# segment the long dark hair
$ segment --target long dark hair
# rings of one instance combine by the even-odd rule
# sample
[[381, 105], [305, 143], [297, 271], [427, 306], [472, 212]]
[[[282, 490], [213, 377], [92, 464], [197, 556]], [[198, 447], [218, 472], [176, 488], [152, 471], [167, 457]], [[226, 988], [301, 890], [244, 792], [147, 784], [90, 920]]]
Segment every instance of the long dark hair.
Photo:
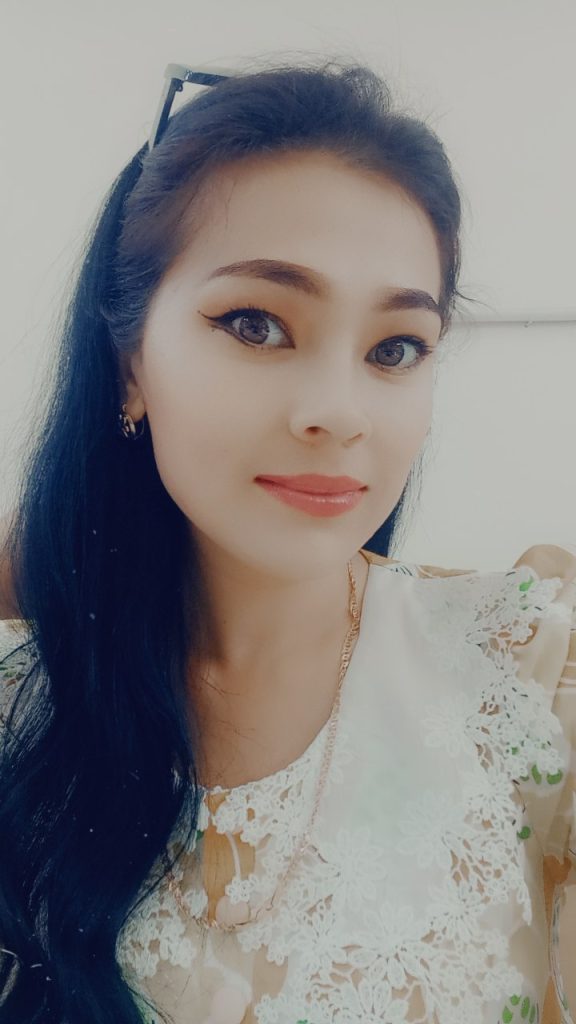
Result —
[[[394, 110], [385, 82], [367, 68], [329, 59], [316, 67], [284, 65], [239, 75], [200, 92], [173, 115], [159, 144], [150, 153], [144, 144], [119, 174], [98, 212], [63, 321], [52, 379], [26, 455], [6, 546], [18, 608], [29, 631], [27, 643], [33, 661], [7, 716], [0, 772], [0, 948], [0, 997], [0, 1024], [141, 1024], [141, 1010], [115, 956], [118, 936], [181, 814], [191, 836], [196, 826], [199, 799], [195, 757], [197, 738], [186, 699], [189, 682], [214, 641], [198, 558], [183, 514], [165, 490], [157, 470], [149, 433], [131, 445], [118, 434], [118, 412], [124, 400], [122, 362], [138, 348], [149, 304], [166, 271], [187, 244], [201, 188], [218, 168], [248, 155], [322, 149], [335, 153], [354, 167], [373, 170], [400, 184], [425, 209], [436, 232], [444, 277], [440, 303], [446, 332], [458, 294], [460, 199], [449, 162], [439, 139], [422, 121]], [[417, 464], [395, 509], [364, 547], [387, 556]]]

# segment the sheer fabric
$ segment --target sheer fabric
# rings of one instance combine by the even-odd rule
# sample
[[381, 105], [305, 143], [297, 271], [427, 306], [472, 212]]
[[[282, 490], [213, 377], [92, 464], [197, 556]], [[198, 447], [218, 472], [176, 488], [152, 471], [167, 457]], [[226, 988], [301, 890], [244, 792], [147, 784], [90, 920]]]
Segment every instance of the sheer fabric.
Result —
[[[269, 777], [230, 789], [204, 790], [200, 821], [192, 845], [184, 849], [180, 822], [174, 830], [170, 847], [183, 852], [175, 873], [190, 913], [184, 915], [164, 881], [129, 918], [118, 939], [117, 956], [128, 981], [141, 994], [143, 1022], [154, 1024], [161, 1019], [144, 1001], [148, 998], [177, 1024], [460, 1024], [570, 1024], [558, 963], [559, 915], [566, 888], [576, 880], [576, 549], [539, 544], [523, 553], [508, 571], [482, 572], [402, 563], [363, 551], [370, 562], [359, 636], [343, 683], [341, 716], [331, 768], [311, 842], [274, 909], [230, 934], [203, 928], [192, 915], [213, 914], [220, 898], [256, 909], [269, 900], [285, 872], [312, 807], [327, 725], [298, 759]], [[28, 656], [20, 650], [0, 664], [0, 686], [5, 711], [26, 670]], [[0, 658], [26, 637], [25, 622], [0, 622]], [[159, 861], [146, 884], [163, 871]]]

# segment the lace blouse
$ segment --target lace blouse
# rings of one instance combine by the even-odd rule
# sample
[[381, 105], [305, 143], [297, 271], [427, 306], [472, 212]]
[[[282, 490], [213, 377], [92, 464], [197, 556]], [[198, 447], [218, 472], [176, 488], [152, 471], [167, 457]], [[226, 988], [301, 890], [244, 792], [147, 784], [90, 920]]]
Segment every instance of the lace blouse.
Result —
[[[311, 814], [327, 731], [327, 723], [300, 757], [273, 775], [229, 789], [203, 790], [199, 828], [174, 870], [190, 915], [183, 912], [164, 882], [133, 911], [118, 938], [117, 959], [140, 1001], [144, 1024], [161, 1024], [154, 1006], [180, 1024], [572, 1024], [558, 965], [559, 915], [567, 885], [576, 883], [576, 549], [539, 544], [525, 552], [508, 571], [486, 572], [413, 565], [362, 552], [370, 562], [359, 635], [343, 682], [341, 714], [331, 767], [309, 844], [273, 909], [232, 933], [203, 928], [191, 915], [211, 914], [222, 896], [257, 909], [272, 897]], [[22, 651], [0, 666], [0, 686], [5, 696], [25, 668]], [[22, 621], [0, 622], [0, 656], [21, 641]], [[183, 831], [177, 823], [170, 844], [175, 852], [183, 849]], [[163, 872], [160, 859], [143, 889]]]

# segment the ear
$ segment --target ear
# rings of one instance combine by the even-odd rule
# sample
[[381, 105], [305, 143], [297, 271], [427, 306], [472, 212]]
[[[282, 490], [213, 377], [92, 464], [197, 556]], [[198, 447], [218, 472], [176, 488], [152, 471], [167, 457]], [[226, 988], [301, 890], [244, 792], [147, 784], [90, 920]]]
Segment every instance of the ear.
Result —
[[120, 384], [121, 392], [124, 396], [121, 404], [126, 403], [126, 411], [136, 423], [142, 418], [146, 411], [145, 398], [141, 382], [142, 368], [141, 352], [138, 351], [129, 355], [121, 354], [119, 362]]

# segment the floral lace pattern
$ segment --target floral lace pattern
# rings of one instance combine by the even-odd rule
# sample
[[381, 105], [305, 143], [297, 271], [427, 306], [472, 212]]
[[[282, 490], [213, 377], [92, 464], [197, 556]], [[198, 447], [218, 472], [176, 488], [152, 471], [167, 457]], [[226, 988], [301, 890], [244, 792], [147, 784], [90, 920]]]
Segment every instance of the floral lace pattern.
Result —
[[[541, 801], [563, 790], [572, 753], [544, 686], [519, 668], [513, 647], [529, 643], [540, 619], [576, 626], [571, 607], [556, 599], [564, 581], [541, 577], [526, 565], [509, 572], [427, 576], [415, 565], [370, 565], [359, 638], [344, 682], [341, 717], [331, 766], [311, 841], [272, 910], [231, 933], [214, 933], [193, 919], [205, 912], [214, 895], [205, 884], [214, 838], [232, 852], [218, 879], [231, 904], [246, 902], [254, 913], [272, 899], [310, 814], [327, 731], [326, 725], [299, 759], [272, 776], [228, 790], [204, 790], [197, 832], [173, 869], [190, 914], [183, 913], [164, 881], [135, 908], [118, 939], [117, 957], [129, 981], [181, 1023], [213, 1024], [213, 1001], [223, 989], [243, 999], [247, 1016], [232, 1018], [257, 1024], [502, 1024], [541, 1019], [547, 963], [538, 979], [518, 949], [527, 948], [534, 928], [546, 929], [539, 901], [532, 900], [530, 857], [539, 854], [529, 811], [533, 794]], [[178, 824], [171, 839], [172, 854], [183, 848], [184, 825]], [[143, 1005], [145, 1024], [159, 1024], [160, 1018]], [[555, 901], [551, 938], [558, 939], [558, 905]], [[563, 997], [564, 1024], [572, 1022]], [[519, 932], [523, 941], [510, 947]]]
[[[273, 912], [225, 937], [248, 956], [264, 949], [267, 962], [285, 968], [281, 992], [262, 992], [252, 1007], [258, 1024], [292, 1024], [299, 1019], [314, 1024], [366, 1024], [370, 1022], [482, 1024], [488, 1007], [496, 1014], [518, 1013], [514, 1001], [502, 1012], [508, 993], [526, 992], [524, 975], [510, 962], [505, 913], [530, 925], [532, 904], [524, 873], [524, 823], [520, 780], [535, 770], [560, 783], [566, 763], [560, 723], [550, 709], [541, 686], [529, 679], [520, 681], [511, 645], [528, 641], [534, 621], [545, 615], [567, 616], [568, 609], [553, 603], [561, 581], [539, 579], [525, 566], [506, 574], [483, 574], [419, 580], [418, 619], [438, 676], [461, 683], [420, 707], [419, 738], [442, 777], [458, 780], [450, 789], [424, 770], [418, 790], [405, 799], [385, 837], [366, 813], [363, 825], [346, 824], [349, 796], [363, 800], [347, 772], [357, 740], [352, 723], [343, 715], [323, 813], [298, 871]], [[231, 790], [213, 815], [204, 804], [201, 830], [208, 824], [255, 847], [257, 868], [246, 878], [231, 880], [225, 889], [233, 902], [243, 899], [255, 908], [272, 894], [290, 859], [313, 796], [321, 754], [322, 732], [299, 761], [268, 779]], [[196, 922], [184, 920], [171, 895], [160, 887], [128, 925], [121, 953], [141, 979], [154, 976], [161, 959], [192, 970], [202, 956], [202, 930]], [[182, 891], [197, 913], [208, 899], [197, 882]], [[395, 886], [401, 862], [418, 882], [416, 899], [408, 886]], [[538, 1004], [532, 994], [528, 1011]]]

